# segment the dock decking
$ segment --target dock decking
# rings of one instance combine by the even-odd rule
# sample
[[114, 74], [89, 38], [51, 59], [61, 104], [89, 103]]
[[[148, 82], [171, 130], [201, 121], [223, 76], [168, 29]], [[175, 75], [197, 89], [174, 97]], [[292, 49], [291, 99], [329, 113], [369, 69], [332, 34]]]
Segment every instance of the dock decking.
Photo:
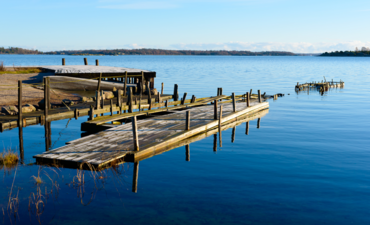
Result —
[[[214, 105], [207, 105], [195, 108], [192, 108], [138, 121], [137, 123], [138, 129], [139, 151], [134, 151], [134, 147], [132, 127], [131, 123], [124, 124], [92, 135], [69, 142], [68, 145], [34, 156], [37, 163], [57, 164], [66, 167], [77, 167], [84, 163], [88, 163], [97, 168], [103, 167], [120, 160], [130, 161], [135, 162], [143, 158], [149, 157], [170, 146], [195, 135], [199, 134], [218, 127], [219, 120], [214, 120]], [[256, 102], [252, 102], [250, 107], [246, 107], [246, 102], [236, 103], [236, 110], [234, 113], [232, 103], [222, 103], [223, 107], [222, 125], [232, 122], [243, 116], [269, 108], [269, 102], [260, 103]], [[190, 130], [185, 130], [185, 120], [186, 111], [190, 111]]]

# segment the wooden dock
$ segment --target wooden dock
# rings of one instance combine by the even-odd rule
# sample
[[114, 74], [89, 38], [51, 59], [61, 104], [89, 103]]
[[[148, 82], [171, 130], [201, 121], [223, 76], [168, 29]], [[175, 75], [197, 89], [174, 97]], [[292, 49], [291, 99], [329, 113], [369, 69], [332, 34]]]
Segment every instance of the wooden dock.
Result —
[[[223, 126], [236, 121], [263, 110], [269, 108], [268, 102], [259, 102], [255, 101], [250, 103], [249, 107], [246, 106], [246, 102], [235, 103], [221, 102], [218, 104], [223, 107], [221, 119], [221, 130], [219, 126], [220, 112], [215, 114], [214, 105], [209, 105], [191, 108], [181, 108], [180, 111], [172, 111], [165, 115], [157, 116], [153, 118], [144, 119], [137, 122], [137, 130], [139, 151], [135, 150], [133, 128], [133, 123], [129, 123], [122, 125], [69, 142], [68, 145], [34, 156], [38, 164], [56, 164], [60, 166], [67, 167], [77, 168], [82, 164], [86, 163], [90, 164], [96, 168], [101, 168], [122, 161], [136, 162], [140, 160], [154, 155], [177, 144], [181, 141], [217, 128], [221, 131]], [[186, 128], [186, 115], [190, 115], [189, 126], [188, 131]]]

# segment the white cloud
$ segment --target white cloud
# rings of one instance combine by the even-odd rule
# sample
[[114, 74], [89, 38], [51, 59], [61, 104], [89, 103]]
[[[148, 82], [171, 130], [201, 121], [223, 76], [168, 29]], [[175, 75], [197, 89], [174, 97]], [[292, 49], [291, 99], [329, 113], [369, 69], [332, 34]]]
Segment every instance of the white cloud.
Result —
[[292, 43], [270, 42], [238, 42], [216, 43], [206, 43], [176, 44], [170, 45], [171, 49], [206, 50], [237, 50], [260, 51], [286, 51], [298, 53], [321, 53], [327, 51], [336, 51], [355, 50], [356, 47], [370, 46], [370, 42], [353, 41], [351, 42], [329, 43], [316, 43], [300, 42]]

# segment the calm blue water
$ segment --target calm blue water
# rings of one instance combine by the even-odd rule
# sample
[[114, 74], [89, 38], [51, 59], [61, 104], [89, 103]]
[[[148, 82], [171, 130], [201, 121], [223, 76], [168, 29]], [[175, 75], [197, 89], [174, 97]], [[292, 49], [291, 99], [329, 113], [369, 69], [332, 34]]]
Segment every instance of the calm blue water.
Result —
[[[268, 94], [285, 93], [285, 97], [270, 102], [270, 111], [261, 121], [261, 129], [256, 129], [257, 121], [250, 121], [249, 136], [245, 135], [245, 124], [236, 127], [236, 141], [231, 143], [231, 128], [223, 133], [223, 146], [213, 153], [213, 135], [190, 145], [190, 162], [185, 161], [185, 146], [139, 162], [138, 193], [131, 192], [134, 164], [123, 164], [117, 171], [106, 170], [95, 183], [89, 172], [85, 172], [85, 185], [78, 186], [76, 170], [43, 168], [34, 165], [22, 166], [8, 172], [3, 170], [0, 192], [0, 209], [4, 208], [3, 223], [34, 224], [98, 224], [106, 223], [143, 224], [348, 224], [370, 224], [370, 92], [370, 58], [272, 57], [219, 57], [195, 56], [88, 56], [89, 62], [99, 58], [100, 65], [130, 67], [157, 71], [156, 86], [160, 90], [160, 83], [164, 81], [165, 93], [172, 93], [174, 83], [179, 84], [179, 91], [200, 97], [216, 95], [218, 87], [223, 87], [224, 94], [241, 94], [247, 91], [260, 89]], [[52, 122], [52, 148], [62, 146], [66, 142], [81, 137], [80, 123], [86, 121], [86, 117], [77, 119]], [[25, 164], [34, 162], [32, 156], [45, 151], [44, 126], [31, 126], [24, 128]], [[296, 82], [316, 81], [323, 80], [323, 75], [329, 80], [345, 80], [345, 89], [333, 89], [321, 96], [314, 91], [296, 94], [293, 89]], [[9, 65], [50, 65], [61, 64], [61, 56], [36, 56], [0, 55], [0, 60]], [[5, 148], [18, 148], [18, 129], [0, 133], [0, 140]], [[19, 204], [15, 218], [7, 208], [15, 171], [16, 173], [12, 197], [18, 194]], [[83, 56], [65, 56], [67, 64], [83, 64]], [[33, 178], [39, 173], [44, 183], [37, 187]], [[60, 187], [50, 193], [52, 180]], [[41, 198], [32, 197], [38, 189], [43, 193]], [[39, 200], [39, 214], [33, 204]]]

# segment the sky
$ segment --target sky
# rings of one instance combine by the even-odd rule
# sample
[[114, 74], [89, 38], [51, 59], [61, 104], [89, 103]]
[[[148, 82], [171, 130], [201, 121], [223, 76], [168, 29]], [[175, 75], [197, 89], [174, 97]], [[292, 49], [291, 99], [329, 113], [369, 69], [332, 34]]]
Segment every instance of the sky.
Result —
[[194, 50], [238, 50], [261, 51], [289, 51], [299, 53], [315, 53], [340, 50], [353, 50], [357, 47], [370, 47], [370, 0], [364, 0], [182, 0], [31, 0], [0, 0], [1, 12], [0, 46], [6, 47], [10, 46], [37, 49], [41, 51], [59, 50], [137, 48], [183, 49]]

